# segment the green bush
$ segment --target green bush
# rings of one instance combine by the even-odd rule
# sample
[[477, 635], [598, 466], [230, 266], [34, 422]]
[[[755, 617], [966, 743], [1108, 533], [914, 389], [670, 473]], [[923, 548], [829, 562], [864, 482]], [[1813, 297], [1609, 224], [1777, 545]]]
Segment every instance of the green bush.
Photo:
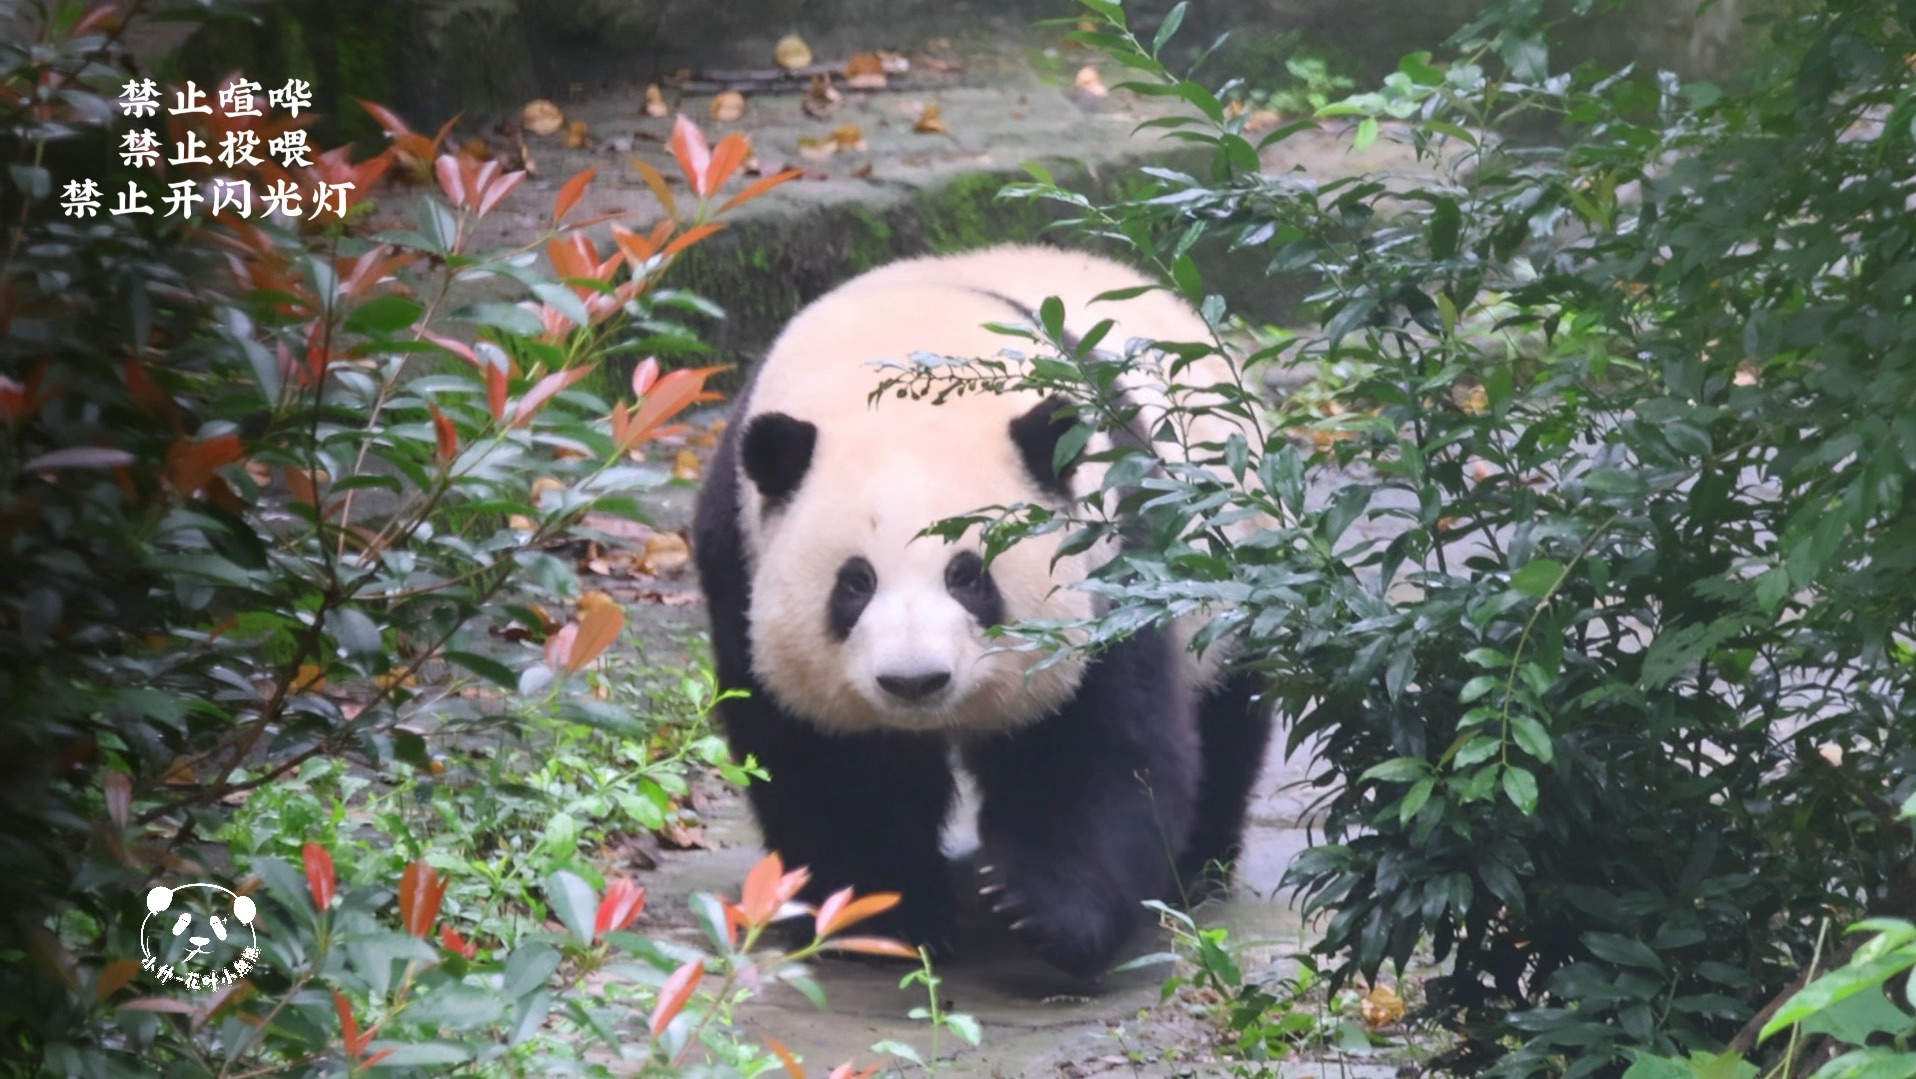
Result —
[[[1134, 91], [1188, 102], [1193, 113], [1147, 123], [1214, 151], [1208, 174], [1156, 170], [1148, 198], [1100, 206], [1039, 179], [1009, 194], [1067, 202], [1084, 232], [1127, 242], [1215, 327], [1214, 341], [1160, 343], [1159, 360], [1175, 378], [1181, 357], [1243, 343], [1189, 252], [1208, 237], [1263, 255], [1271, 275], [1308, 271], [1320, 281], [1303, 325], [1237, 349], [1253, 383], [1273, 364], [1320, 366], [1330, 381], [1266, 411], [1254, 386], [1224, 386], [1222, 407], [1257, 417], [1268, 438], [1194, 448], [1199, 470], [1113, 448], [1106, 487], [1145, 518], [1126, 551], [1090, 584], [1109, 604], [1089, 633], [1090, 648], [1166, 617], [1221, 605], [1209, 636], [1232, 635], [1291, 721], [1291, 748], [1313, 752], [1326, 838], [1291, 871], [1324, 926], [1320, 948], [1340, 980], [1404, 964], [1426, 947], [1448, 970], [1430, 983], [1428, 1013], [1462, 1038], [1440, 1066], [1512, 1074], [1617, 1074], [1638, 1050], [1673, 1056], [1719, 1049], [1811, 958], [1818, 924], [1906, 904], [1915, 845], [1895, 810], [1916, 786], [1910, 683], [1916, 675], [1916, 524], [1904, 491], [1916, 463], [1916, 188], [1916, 26], [1910, 5], [1878, 0], [1803, 0], [1771, 22], [1763, 61], [1733, 90], [1627, 70], [1551, 73], [1534, 3], [1494, 6], [1447, 62], [1411, 55], [1381, 88], [1319, 111], [1356, 120], [1355, 140], [1408, 139], [1429, 167], [1424, 178], [1307, 180], [1259, 171], [1259, 150], [1299, 129], [1282, 127], [1255, 144], [1217, 90], [1169, 73], [1155, 57], [1180, 23], [1182, 5], [1144, 42], [1111, 0], [1084, 0], [1098, 26], [1073, 36], [1135, 71]], [[1068, 339], [1055, 303], [1019, 347], [1044, 357], [1020, 381], [1070, 398], [1101, 423], [1131, 418], [1105, 391], [1117, 364], [1153, 361], [1096, 330]], [[1097, 501], [1065, 515], [1028, 507], [975, 515], [1000, 545], [1037, 529], [1117, 530]], [[922, 391], [939, 382], [1020, 378], [1001, 360], [911, 375]], [[1226, 527], [1254, 511], [1276, 522], [1248, 543], [1230, 543]], [[1056, 644], [1065, 627], [1027, 627]]]
[[[492, 1075], [604, 1070], [609, 1060], [667, 1075], [701, 1061], [740, 1075], [778, 1068], [783, 1051], [738, 1040], [730, 1011], [753, 988], [776, 980], [817, 996], [800, 962], [819, 950], [766, 950], [761, 934], [805, 877], [769, 858], [751, 871], [738, 904], [707, 894], [693, 900], [709, 949], [657, 943], [632, 931], [644, 890], [599, 871], [605, 843], [678, 822], [694, 770], [745, 780], [706, 721], [717, 691], [704, 662], [634, 673], [604, 663], [626, 620], [618, 601], [583, 590], [563, 545], [597, 539], [612, 518], [640, 519], [673, 468], [645, 451], [703, 391], [709, 372], [635, 363], [630, 400], [607, 401], [587, 378], [627, 334], [692, 338], [679, 319], [710, 305], [656, 286], [679, 252], [722, 227], [721, 215], [792, 174], [720, 195], [750, 153], [740, 134], [711, 146], [683, 119], [672, 140], [690, 192], [686, 209], [600, 253], [572, 216], [594, 172], [561, 183], [541, 233], [519, 250], [479, 250], [474, 225], [507, 203], [526, 174], [446, 152], [379, 105], [364, 104], [392, 145], [365, 161], [333, 150], [291, 176], [270, 162], [246, 179], [357, 184], [345, 213], [285, 219], [67, 213], [73, 185], [92, 177], [111, 199], [131, 182], [160, 207], [165, 184], [209, 179], [211, 171], [122, 167], [119, 97], [131, 71], [115, 7], [0, 2], [0, 70], [0, 214], [10, 223], [0, 275], [0, 695], [0, 864], [8, 898], [0, 923], [0, 1058], [23, 1073], [221, 1075], [462, 1067]], [[197, 881], [224, 881], [235, 893], [210, 910], [258, 939], [213, 982], [178, 949], [151, 951], [142, 923]], [[900, 946], [839, 933], [896, 899], [838, 894], [814, 913], [821, 947], [896, 954]], [[394, 165], [432, 179], [410, 226], [374, 232], [365, 200]], [[249, 123], [215, 114], [205, 141]]]

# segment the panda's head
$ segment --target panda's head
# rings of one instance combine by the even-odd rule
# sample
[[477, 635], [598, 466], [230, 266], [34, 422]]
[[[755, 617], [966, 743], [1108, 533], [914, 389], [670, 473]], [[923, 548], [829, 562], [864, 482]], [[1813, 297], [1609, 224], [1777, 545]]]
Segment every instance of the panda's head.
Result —
[[1047, 655], [988, 638], [991, 628], [1030, 619], [1079, 619], [1091, 613], [1089, 596], [1070, 587], [1090, 568], [1085, 554], [1056, 560], [1059, 537], [1033, 537], [986, 564], [975, 533], [955, 542], [920, 534], [936, 521], [990, 507], [1068, 497], [1068, 480], [1052, 470], [1053, 450], [1070, 424], [1059, 400], [1029, 401], [982, 395], [937, 405], [891, 400], [871, 412], [813, 423], [783, 412], [762, 412], [748, 419], [741, 435], [742, 517], [751, 554], [752, 598], [749, 621], [756, 675], [783, 706], [830, 730], [1002, 730], [1051, 714], [1071, 697], [1082, 677], [1082, 663], [1070, 658], [1033, 671]]

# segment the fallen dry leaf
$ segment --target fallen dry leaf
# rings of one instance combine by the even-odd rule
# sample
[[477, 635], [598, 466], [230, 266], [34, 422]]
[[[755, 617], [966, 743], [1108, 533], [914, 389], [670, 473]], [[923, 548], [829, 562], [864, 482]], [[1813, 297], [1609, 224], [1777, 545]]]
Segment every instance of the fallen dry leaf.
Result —
[[855, 89], [882, 89], [887, 85], [888, 79], [883, 60], [876, 53], [861, 53], [853, 55], [847, 62], [844, 71], [847, 87]]
[[617, 600], [603, 592], [595, 591], [583, 594], [574, 606], [581, 616], [591, 611], [603, 608], [615, 608], [620, 606]]
[[545, 99], [535, 99], [525, 105], [522, 111], [522, 124], [525, 130], [539, 136], [549, 136], [557, 132], [564, 126], [565, 121], [562, 111], [552, 102]]
[[911, 67], [911, 62], [907, 57], [900, 53], [883, 50], [879, 50], [877, 54], [883, 71], [888, 75], [900, 75], [908, 73]]
[[675, 457], [672, 473], [674, 478], [692, 482], [699, 480], [702, 474], [702, 464], [698, 454], [690, 449], [681, 449]]
[[469, 139], [463, 144], [460, 153], [476, 161], [482, 163], [493, 159], [493, 151], [484, 138], [474, 137]]
[[1274, 130], [1283, 123], [1283, 115], [1275, 109], [1257, 109], [1252, 112], [1246, 123], [1245, 132], [1255, 134], [1261, 134]]
[[863, 152], [870, 149], [861, 128], [855, 124], [847, 124], [839, 127], [831, 133], [830, 138], [840, 149], [852, 152]]
[[803, 111], [815, 118], [824, 118], [836, 110], [842, 102], [842, 94], [834, 87], [830, 74], [817, 74], [812, 77], [810, 87], [801, 104]]
[[835, 140], [829, 137], [820, 138], [807, 136], [801, 136], [797, 141], [797, 150], [800, 156], [808, 160], [819, 161], [829, 159], [838, 151], [839, 145]]
[[642, 112], [649, 117], [662, 118], [669, 115], [671, 110], [665, 99], [662, 89], [655, 83], [646, 87]]
[[712, 844], [705, 838], [702, 826], [696, 825], [686, 825], [671, 822], [656, 831], [661, 845], [669, 849], [682, 850], [712, 850]]
[[850, 175], [854, 178], [863, 179], [871, 177], [874, 170], [874, 163], [870, 161], [866, 162], [854, 168]]
[[1472, 415], [1482, 415], [1490, 412], [1490, 405], [1485, 388], [1478, 386], [1471, 389], [1462, 405], [1463, 410]]
[[646, 573], [657, 576], [676, 571], [689, 563], [691, 556], [689, 546], [684, 538], [674, 533], [657, 533], [647, 541], [641, 565]]
[[587, 123], [580, 119], [573, 119], [568, 123], [563, 144], [566, 148], [581, 148], [587, 145], [589, 139]]
[[720, 93], [712, 99], [709, 109], [709, 114], [712, 120], [723, 123], [736, 121], [745, 114], [747, 106], [745, 96], [737, 91], [728, 90]]
[[1248, 106], [1243, 100], [1232, 100], [1225, 103], [1224, 112], [1226, 119], [1233, 119], [1244, 116], [1248, 111]]
[[668, 593], [657, 591], [642, 591], [631, 595], [632, 602], [650, 604], [670, 607], [695, 606], [702, 602], [700, 595], [694, 591]]
[[1093, 97], [1101, 98], [1107, 96], [1109, 91], [1102, 81], [1100, 74], [1095, 66], [1085, 64], [1078, 72], [1075, 79], [1075, 84], [1077, 89]]
[[1387, 986], [1380, 985], [1371, 989], [1361, 1000], [1359, 1006], [1360, 1015], [1367, 1026], [1374, 1030], [1389, 1026], [1402, 1019], [1406, 1011], [1405, 1003], [1397, 993]]
[[948, 129], [941, 117], [941, 109], [937, 103], [927, 105], [914, 124], [913, 128], [914, 132], [925, 134], [948, 134]]
[[812, 51], [804, 40], [796, 34], [787, 34], [776, 43], [774, 55], [776, 63], [787, 71], [796, 71], [810, 65], [813, 60]]

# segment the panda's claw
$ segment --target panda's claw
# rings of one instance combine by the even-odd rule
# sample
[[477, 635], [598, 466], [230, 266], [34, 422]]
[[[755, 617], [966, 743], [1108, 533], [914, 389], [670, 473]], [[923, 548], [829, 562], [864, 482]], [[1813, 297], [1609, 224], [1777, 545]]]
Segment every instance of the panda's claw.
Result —
[[1032, 922], [1032, 917], [1025, 917], [1011, 923], [1010, 930], [1014, 932], [1020, 932]]
[[980, 896], [988, 896], [1004, 891], [1005, 885], [1001, 883], [995, 883], [977, 889]]

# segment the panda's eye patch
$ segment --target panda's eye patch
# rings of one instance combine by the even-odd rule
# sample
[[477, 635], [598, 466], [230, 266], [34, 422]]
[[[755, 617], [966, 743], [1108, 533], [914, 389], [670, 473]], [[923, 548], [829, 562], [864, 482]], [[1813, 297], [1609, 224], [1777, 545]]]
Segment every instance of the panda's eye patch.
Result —
[[988, 627], [1000, 624], [1004, 621], [1003, 599], [979, 555], [968, 550], [953, 556], [945, 569], [945, 584], [948, 593], [982, 625]]
[[835, 639], [842, 641], [847, 638], [875, 592], [877, 583], [875, 571], [869, 561], [855, 555], [840, 566], [828, 604], [828, 628]]
[[953, 592], [975, 590], [984, 584], [984, 567], [981, 557], [971, 552], [961, 552], [952, 558], [946, 567], [945, 578], [946, 588]]

